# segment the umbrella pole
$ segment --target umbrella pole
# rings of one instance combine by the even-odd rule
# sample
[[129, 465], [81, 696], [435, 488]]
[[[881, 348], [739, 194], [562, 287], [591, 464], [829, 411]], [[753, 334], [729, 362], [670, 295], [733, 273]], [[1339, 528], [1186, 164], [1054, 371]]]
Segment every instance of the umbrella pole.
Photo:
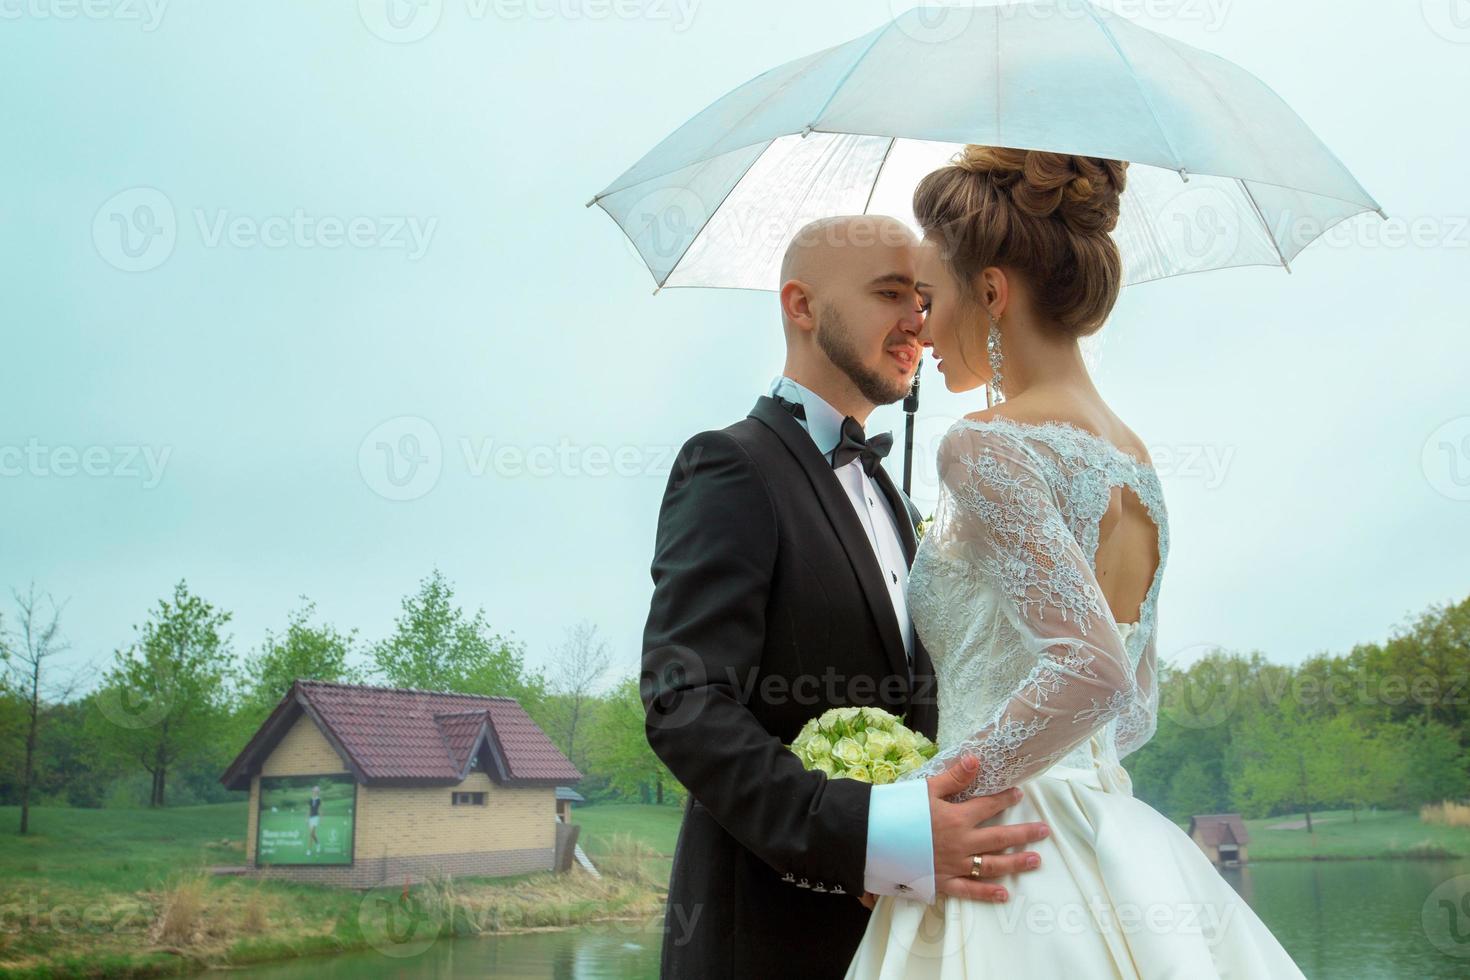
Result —
[[922, 359], [916, 370], [909, 394], [904, 398], [903, 407], [906, 416], [905, 423], [905, 443], [902, 488], [905, 495], [911, 495], [912, 460], [913, 448], [914, 418], [919, 402], [919, 378], [922, 368]]

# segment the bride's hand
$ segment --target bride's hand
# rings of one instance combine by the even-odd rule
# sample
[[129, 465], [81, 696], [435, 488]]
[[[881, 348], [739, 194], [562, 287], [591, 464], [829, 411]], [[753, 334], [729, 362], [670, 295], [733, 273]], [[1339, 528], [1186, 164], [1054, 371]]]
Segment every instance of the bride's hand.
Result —
[[[937, 892], [981, 901], [1004, 902], [1008, 899], [1007, 889], [984, 880], [1034, 870], [1039, 866], [1040, 856], [1035, 852], [1006, 853], [1010, 849], [1043, 839], [1050, 833], [1047, 825], [1039, 822], [982, 827], [978, 825], [1020, 800], [1021, 790], [1014, 788], [952, 804], [946, 799], [969, 786], [974, 777], [975, 759], [965, 754], [945, 771], [928, 779], [934, 860]], [[975, 853], [983, 855], [980, 879], [971, 878], [968, 873]]]
[[870, 911], [874, 908], [877, 898], [877, 894], [866, 891], [857, 899]]

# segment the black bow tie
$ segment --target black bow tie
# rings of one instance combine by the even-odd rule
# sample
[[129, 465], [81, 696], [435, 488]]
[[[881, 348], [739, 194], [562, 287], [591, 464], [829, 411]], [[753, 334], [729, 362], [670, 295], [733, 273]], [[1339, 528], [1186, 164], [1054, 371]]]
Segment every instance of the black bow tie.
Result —
[[833, 452], [832, 468], [837, 469], [854, 459], [859, 459], [868, 477], [875, 477], [881, 466], [881, 460], [891, 451], [893, 440], [891, 433], [881, 433], [865, 439], [863, 427], [850, 415], [843, 419], [841, 431], [841, 440]]
[[[832, 453], [832, 466], [834, 471], [855, 459], [860, 459], [865, 472], [870, 477], [875, 477], [881, 466], [881, 460], [888, 455], [892, 448], [893, 438], [891, 433], [881, 433], [867, 438], [861, 425], [852, 416], [846, 416], [842, 421], [840, 442]], [[785, 409], [798, 419], [805, 420], [806, 416], [804, 407], [801, 403], [792, 401], [776, 395], [775, 400]]]

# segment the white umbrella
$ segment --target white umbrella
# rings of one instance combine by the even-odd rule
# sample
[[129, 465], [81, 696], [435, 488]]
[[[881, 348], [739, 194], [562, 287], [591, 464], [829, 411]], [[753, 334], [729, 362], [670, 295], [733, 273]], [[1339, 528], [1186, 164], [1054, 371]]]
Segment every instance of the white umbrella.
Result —
[[647, 264], [658, 288], [693, 285], [777, 290], [781, 256], [796, 232], [810, 220], [840, 214], [884, 212], [913, 224], [910, 197], [921, 176], [945, 164], [966, 142], [1129, 160], [1128, 182], [1116, 231], [1127, 284], [1204, 270], [1250, 265], [1285, 265], [1333, 224], [1368, 210], [1385, 213], [1291, 108], [1255, 76], [1220, 57], [1151, 31], [1082, 0], [1036, 0], [1018, 4], [913, 9], [866, 35], [767, 71], [719, 99], [665, 139], [590, 202], [600, 205], [622, 228]]

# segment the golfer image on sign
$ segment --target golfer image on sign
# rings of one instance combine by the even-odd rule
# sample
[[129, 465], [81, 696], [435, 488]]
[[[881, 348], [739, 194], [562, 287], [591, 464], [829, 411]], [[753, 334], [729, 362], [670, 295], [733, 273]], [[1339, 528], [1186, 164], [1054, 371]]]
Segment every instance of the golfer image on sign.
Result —
[[317, 828], [319, 824], [321, 800], [319, 785], [312, 785], [312, 796], [309, 802], [308, 826], [309, 834], [306, 851], [307, 856], [312, 854], [312, 848], [319, 845], [317, 834]]

